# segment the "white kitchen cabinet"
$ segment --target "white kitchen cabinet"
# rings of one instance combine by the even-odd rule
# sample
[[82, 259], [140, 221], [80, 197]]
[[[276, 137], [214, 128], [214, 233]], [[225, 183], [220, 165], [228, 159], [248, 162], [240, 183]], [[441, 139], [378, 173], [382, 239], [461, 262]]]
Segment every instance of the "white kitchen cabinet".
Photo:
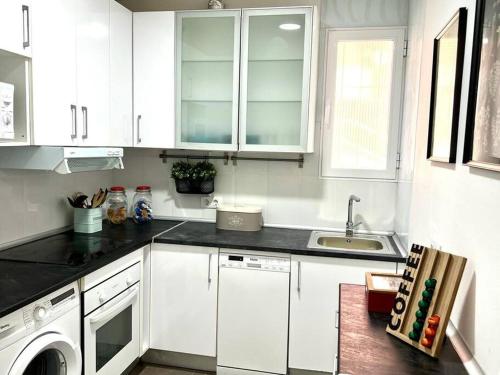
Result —
[[109, 55], [110, 60], [109, 69], [109, 126], [105, 127], [107, 131], [108, 146], [123, 147], [132, 145], [133, 125], [133, 87], [132, 48], [132, 12], [127, 9], [115, 1], [110, 0], [109, 46], [110, 50]]
[[176, 17], [176, 73], [177, 77], [176, 104], [176, 147], [184, 149], [201, 149], [231, 151], [237, 151], [239, 70], [240, 40], [240, 28], [241, 10], [217, 10], [208, 11], [177, 12]]
[[239, 121], [240, 127], [239, 150], [246, 151], [287, 152], [311, 152], [314, 133], [315, 94], [317, 43], [312, 43], [317, 37], [317, 29], [313, 22], [313, 7], [296, 7], [288, 9], [244, 9], [242, 15], [242, 30]]
[[212, 357], [216, 356], [217, 291], [218, 277], [218, 249], [214, 248], [161, 244], [153, 243], [151, 254], [151, 273], [150, 346], [154, 349], [192, 354]]
[[32, 65], [33, 69], [33, 143], [37, 145], [50, 145], [77, 146], [80, 134], [77, 128], [77, 93], [76, 70], [76, 36], [77, 8], [78, 0], [46, 0], [42, 1], [35, 1], [32, 6], [33, 59]]
[[6, 51], [27, 57], [31, 57], [31, 34], [30, 32], [31, 0], [2, 0], [0, 3], [0, 50]]
[[134, 139], [133, 143], [135, 147], [158, 148], [175, 148], [175, 12], [142, 12], [133, 14], [133, 43], [134, 51], [133, 55], [134, 67]]
[[77, 10], [77, 39], [76, 43], [77, 59], [77, 92], [79, 108], [79, 121], [81, 125], [81, 131], [80, 146], [103, 146], [110, 143], [107, 132], [102, 130], [109, 126], [109, 4], [109, 0], [79, 0]]
[[338, 337], [339, 283], [365, 284], [365, 272], [369, 271], [390, 272], [396, 272], [396, 263], [375, 261], [335, 258], [300, 256], [292, 255], [291, 272], [290, 317], [289, 352], [289, 367], [297, 369], [320, 371], [332, 373], [334, 369], [334, 360], [338, 350]]
[[294, 152], [301, 153], [313, 151], [314, 136], [318, 37], [318, 20], [315, 7], [279, 8], [178, 12], [176, 18], [176, 148], [227, 151]]
[[[121, 122], [120, 113], [110, 102], [110, 95], [127, 85], [131, 78], [131, 69], [127, 70], [127, 62], [121, 62], [123, 70], [115, 70], [117, 59], [124, 58], [131, 61], [131, 48], [125, 46], [130, 43], [131, 36], [123, 25], [114, 5], [109, 4], [115, 0], [47, 0], [33, 4], [33, 140], [35, 145], [95, 146], [132, 145], [123, 143], [130, 135], [130, 122]], [[125, 108], [121, 96], [116, 103]], [[124, 86], [116, 87], [116, 82], [121, 82]], [[109, 10], [113, 6], [113, 15]]]

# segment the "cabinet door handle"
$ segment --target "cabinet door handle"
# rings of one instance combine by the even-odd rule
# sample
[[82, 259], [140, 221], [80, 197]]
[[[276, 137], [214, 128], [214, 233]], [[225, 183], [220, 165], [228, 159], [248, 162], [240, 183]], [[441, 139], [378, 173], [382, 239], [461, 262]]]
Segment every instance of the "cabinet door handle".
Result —
[[142, 117], [142, 115], [138, 115], [137, 118], [137, 143], [141, 143], [142, 141], [140, 134], [140, 125]]
[[337, 309], [335, 312], [335, 328], [338, 329], [339, 327], [339, 312]]
[[73, 104], [69, 107], [71, 108], [72, 116], [72, 129], [71, 138], [74, 139], [77, 137], [77, 110], [76, 105], [73, 105]]
[[299, 292], [300, 294], [301, 286], [301, 263], [302, 262], [298, 261], [298, 265], [297, 278], [297, 292]]
[[208, 263], [208, 284], [211, 284], [212, 280], [211, 275], [211, 268], [212, 254], [209, 254]]
[[82, 137], [83, 139], [87, 139], [88, 137], [88, 108], [84, 106], [82, 106], [83, 124], [83, 132]]
[[30, 46], [30, 28], [29, 11], [29, 7], [26, 5], [22, 5], [23, 26], [23, 48], [26, 48]]

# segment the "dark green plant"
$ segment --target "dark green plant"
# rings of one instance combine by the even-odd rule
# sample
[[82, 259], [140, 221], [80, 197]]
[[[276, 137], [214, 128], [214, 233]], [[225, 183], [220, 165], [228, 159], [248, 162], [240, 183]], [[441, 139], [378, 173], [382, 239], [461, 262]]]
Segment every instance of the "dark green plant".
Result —
[[192, 165], [187, 162], [181, 161], [174, 163], [171, 170], [171, 177], [175, 179], [180, 180], [191, 179], [192, 175], [192, 169], [193, 169]]
[[183, 180], [187, 179], [193, 181], [206, 181], [213, 180], [217, 173], [215, 166], [211, 163], [207, 161], [198, 162], [194, 165], [184, 161], [180, 161], [173, 164], [171, 172], [171, 177], [178, 180]]
[[197, 162], [193, 167], [192, 172], [192, 177], [191, 175], [192, 180], [201, 181], [206, 181], [213, 180], [217, 173], [215, 166], [211, 163], [207, 161]]

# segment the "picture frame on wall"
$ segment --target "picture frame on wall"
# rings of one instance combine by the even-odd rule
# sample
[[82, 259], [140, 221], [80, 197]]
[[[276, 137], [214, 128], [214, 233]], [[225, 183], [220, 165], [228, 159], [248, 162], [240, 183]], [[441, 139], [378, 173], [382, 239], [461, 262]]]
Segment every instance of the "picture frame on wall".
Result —
[[473, 41], [470, 84], [463, 161], [468, 166], [491, 170], [500, 172], [500, 16], [500, 3], [496, 0], [477, 0]]
[[427, 150], [427, 160], [449, 163], [455, 163], [456, 159], [461, 95], [467, 21], [467, 8], [460, 8], [437, 36], [434, 40], [432, 77], [430, 107], [429, 128]]

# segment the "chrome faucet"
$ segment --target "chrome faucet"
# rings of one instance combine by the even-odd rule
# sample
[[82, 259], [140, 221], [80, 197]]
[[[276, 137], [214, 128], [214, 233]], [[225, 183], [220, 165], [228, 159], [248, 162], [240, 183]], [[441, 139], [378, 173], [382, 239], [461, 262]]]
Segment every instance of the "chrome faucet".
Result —
[[353, 223], [352, 218], [353, 202], [360, 202], [360, 198], [355, 195], [351, 195], [349, 198], [348, 209], [348, 218], [346, 224], [346, 237], [352, 237], [354, 233], [353, 232], [354, 228], [362, 223], [360, 222], [356, 224]]

